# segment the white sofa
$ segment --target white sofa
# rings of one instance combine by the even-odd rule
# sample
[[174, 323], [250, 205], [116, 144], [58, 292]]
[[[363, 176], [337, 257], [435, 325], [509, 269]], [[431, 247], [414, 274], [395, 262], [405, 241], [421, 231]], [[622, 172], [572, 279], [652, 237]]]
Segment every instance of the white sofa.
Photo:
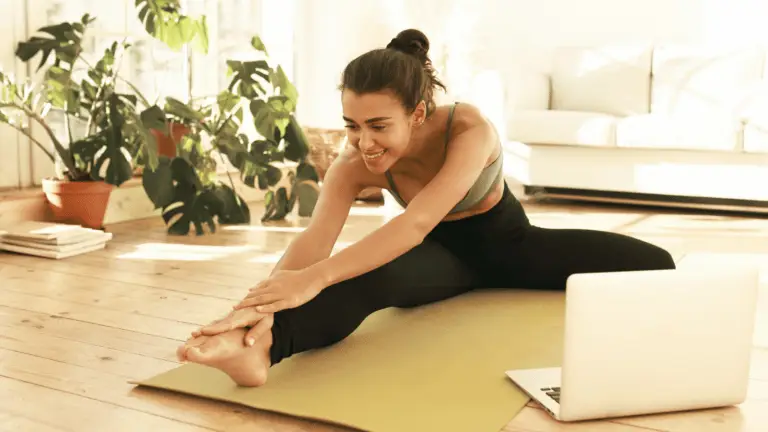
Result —
[[729, 209], [747, 206], [768, 211], [768, 51], [758, 46], [723, 47], [655, 45], [643, 46], [566, 47], [554, 50], [551, 70], [546, 73], [524, 71], [503, 76], [506, 88], [504, 120], [508, 141], [505, 145], [507, 175], [525, 184], [527, 193], [592, 200], [641, 201], [664, 205], [702, 206]]

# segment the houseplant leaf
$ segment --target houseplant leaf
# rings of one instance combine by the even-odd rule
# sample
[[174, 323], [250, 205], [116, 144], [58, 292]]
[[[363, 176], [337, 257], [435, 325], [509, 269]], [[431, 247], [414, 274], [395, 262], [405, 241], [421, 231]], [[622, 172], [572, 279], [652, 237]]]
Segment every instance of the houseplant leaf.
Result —
[[309, 142], [298, 122], [292, 114], [286, 130], [284, 138], [285, 142], [285, 156], [288, 160], [295, 161], [299, 161], [305, 159], [308, 155], [310, 150], [309, 146]]
[[179, 0], [136, 0], [135, 5], [138, 12], [138, 17], [148, 34], [165, 44], [172, 49], [178, 51], [187, 43], [192, 43], [192, 47], [207, 55], [209, 45], [207, 24], [205, 15], [196, 20], [182, 13]]
[[268, 194], [269, 199], [266, 203], [266, 209], [261, 221], [275, 220], [281, 220], [285, 218], [289, 212], [288, 207], [289, 202], [286, 188], [281, 186], [274, 194], [271, 190]]
[[300, 162], [296, 169], [296, 175], [297, 181], [312, 180], [310, 181], [319, 182], [319, 178], [317, 172], [312, 165], [305, 162]]
[[242, 224], [249, 223], [251, 219], [250, 209], [244, 199], [235, 192], [232, 188], [227, 185], [222, 184], [215, 188], [214, 193], [223, 204], [221, 211], [218, 215], [219, 222], [223, 224]]
[[[124, 119], [119, 110], [119, 96], [114, 93], [110, 96], [107, 105], [107, 117], [109, 124], [104, 132], [105, 144], [103, 151], [96, 160], [93, 166], [91, 174], [93, 178], [99, 178], [112, 185], [119, 186], [133, 176], [132, 169], [129, 161], [123, 151], [124, 139], [122, 130], [124, 123]], [[107, 164], [106, 171], [102, 177], [102, 172], [105, 164]]]
[[299, 204], [298, 213], [300, 217], [311, 217], [319, 197], [319, 186], [313, 181], [306, 180], [298, 183], [296, 186], [296, 196], [297, 194]]
[[290, 121], [290, 114], [275, 108], [275, 104], [260, 99], [256, 99], [250, 102], [250, 110], [253, 116], [254, 125], [258, 133], [267, 139], [284, 136], [287, 127]]
[[243, 61], [227, 60], [228, 74], [231, 78], [231, 80], [227, 90], [233, 93], [249, 99], [253, 99], [263, 97], [266, 95], [264, 84], [270, 84], [270, 69], [268, 64], [265, 60]]
[[287, 103], [290, 108], [289, 111], [293, 111], [296, 109], [298, 101], [298, 91], [288, 78], [281, 66], [278, 66], [272, 73], [271, 78], [271, 82], [274, 88], [279, 90], [281, 95], [287, 98]]
[[174, 158], [171, 162], [171, 170], [174, 184], [174, 194], [172, 202], [163, 209], [163, 218], [169, 227], [167, 233], [177, 235], [187, 235], [190, 230], [190, 226], [194, 226], [197, 235], [204, 235], [204, 225], [208, 225], [210, 232], [216, 232], [214, 217], [221, 214], [224, 207], [224, 201], [215, 193], [215, 189], [209, 188], [204, 189], [193, 168], [184, 158]]
[[164, 156], [160, 156], [156, 169], [145, 169], [142, 176], [142, 185], [147, 195], [154, 205], [156, 209], [164, 208], [173, 203], [175, 196], [173, 173], [171, 167], [171, 160]]

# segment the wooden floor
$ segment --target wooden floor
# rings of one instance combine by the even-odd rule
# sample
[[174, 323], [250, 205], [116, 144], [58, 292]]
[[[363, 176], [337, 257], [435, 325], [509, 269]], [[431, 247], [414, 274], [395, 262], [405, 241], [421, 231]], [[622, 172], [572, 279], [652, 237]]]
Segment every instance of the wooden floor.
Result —
[[[306, 221], [294, 220], [267, 227], [258, 222], [261, 204], [254, 205], [255, 221], [252, 226], [227, 228], [214, 235], [180, 238], [167, 236], [159, 218], [107, 226], [116, 236], [106, 250], [61, 261], [54, 261], [0, 253], [0, 430], [17, 432], [36, 431], [337, 431], [343, 429], [181, 395], [133, 388], [127, 380], [145, 378], [178, 366], [173, 352], [192, 330], [222, 315], [259, 279], [264, 276]], [[667, 210], [569, 205], [525, 205], [533, 222], [541, 226], [601, 229], [625, 233], [668, 248], [681, 266], [705, 266], [731, 262], [756, 262], [766, 266], [765, 283], [762, 288], [749, 399], [740, 407], [566, 425], [556, 423], [532, 403], [506, 425], [505, 431], [552, 431], [627, 432], [648, 430], [705, 432], [714, 431], [768, 431], [768, 219], [698, 214], [680, 214]], [[340, 239], [341, 248], [380, 225], [386, 217], [379, 206], [356, 206]]]

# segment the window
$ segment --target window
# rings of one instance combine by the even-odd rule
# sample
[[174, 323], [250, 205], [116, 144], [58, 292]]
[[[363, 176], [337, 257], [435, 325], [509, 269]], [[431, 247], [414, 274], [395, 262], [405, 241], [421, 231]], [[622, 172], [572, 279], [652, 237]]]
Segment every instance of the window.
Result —
[[[28, 38], [39, 27], [64, 21], [79, 20], [85, 12], [96, 17], [84, 44], [84, 61], [95, 62], [113, 42], [128, 39], [134, 46], [122, 60], [120, 77], [124, 80], [121, 90], [130, 91], [126, 82], [134, 84], [149, 101], [161, 101], [165, 96], [172, 96], [185, 101], [192, 97], [216, 95], [228, 83], [226, 59], [251, 59], [256, 55], [250, 43], [253, 36], [259, 34], [266, 44], [271, 56], [282, 65], [291, 80], [294, 75], [294, 36], [296, 0], [181, 0], [182, 6], [190, 16], [206, 14], [209, 34], [209, 52], [204, 54], [189, 50], [174, 51], [147, 34], [137, 15], [135, 0], [16, 0], [0, 2], [1, 13], [16, 17], [13, 28], [2, 29], [5, 37], [17, 41]], [[27, 144], [27, 140], [22, 137], [18, 149], [11, 145], [3, 149], [0, 180], [0, 187], [28, 186], [53, 173], [50, 162], [43, 154]], [[4, 71], [12, 65], [23, 72], [25, 68], [15, 58], [11, 48], [2, 54]], [[64, 133], [63, 116], [56, 122], [55, 115], [51, 118], [55, 132]], [[47, 142], [42, 131], [33, 128], [32, 134]], [[13, 136], [15, 131], [0, 127], [0, 134]], [[23, 34], [25, 21], [30, 34]], [[31, 167], [26, 174], [19, 167]], [[33, 61], [27, 69], [37, 67]]]

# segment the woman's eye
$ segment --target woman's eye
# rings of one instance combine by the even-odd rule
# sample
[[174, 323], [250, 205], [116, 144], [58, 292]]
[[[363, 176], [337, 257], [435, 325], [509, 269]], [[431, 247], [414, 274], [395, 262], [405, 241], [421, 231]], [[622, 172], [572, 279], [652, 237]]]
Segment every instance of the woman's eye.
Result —
[[385, 126], [379, 125], [376, 125], [372, 126], [373, 129], [378, 130], [382, 130], [386, 127]]

